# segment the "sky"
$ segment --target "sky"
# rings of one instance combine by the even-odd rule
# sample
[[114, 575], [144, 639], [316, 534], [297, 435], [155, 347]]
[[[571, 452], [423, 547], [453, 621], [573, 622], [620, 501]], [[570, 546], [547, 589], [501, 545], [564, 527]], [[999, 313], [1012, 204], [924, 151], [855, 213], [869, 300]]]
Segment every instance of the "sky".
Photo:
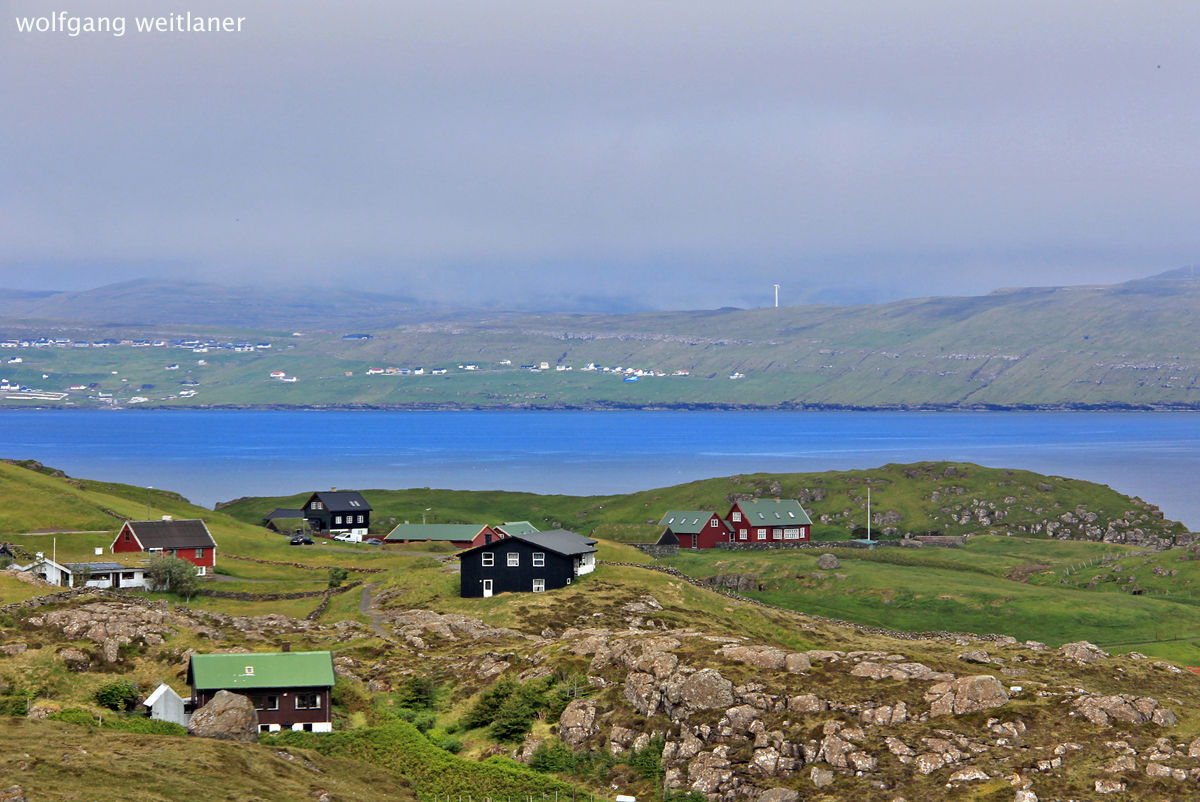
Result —
[[[613, 311], [770, 306], [777, 283], [781, 305], [880, 302], [904, 297], [985, 293], [998, 287], [1116, 282], [1200, 262], [1200, 47], [1200, 4], [1178, 2], [801, 2], [436, 0], [416, 1], [207, 0], [190, 9], [186, 2], [0, 0], [0, 288], [78, 290], [136, 278], [206, 281], [228, 285], [350, 288], [400, 295], [443, 307]], [[137, 31], [137, 17], [189, 13], [242, 19], [240, 31]], [[124, 18], [125, 34], [82, 31], [88, 17]], [[36, 31], [36, 20], [64, 10], [69, 30]]]

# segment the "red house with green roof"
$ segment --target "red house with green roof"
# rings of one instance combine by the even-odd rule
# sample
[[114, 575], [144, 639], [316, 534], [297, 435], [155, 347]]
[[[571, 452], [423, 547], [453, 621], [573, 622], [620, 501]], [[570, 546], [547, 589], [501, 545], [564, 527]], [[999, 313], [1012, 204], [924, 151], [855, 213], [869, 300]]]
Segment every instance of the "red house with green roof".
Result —
[[295, 652], [284, 651], [272, 653], [198, 654], [191, 656], [187, 672], [187, 682], [192, 688], [191, 709], [197, 709], [208, 703], [218, 691], [223, 690], [249, 697], [257, 710], [260, 732], [273, 732], [285, 729], [315, 732], [332, 732], [331, 693], [335, 680], [331, 651]]
[[681, 548], [692, 549], [705, 549], [714, 548], [717, 543], [729, 542], [732, 531], [728, 524], [715, 512], [703, 511], [671, 510], [664, 515], [659, 525], [666, 527], [656, 544], [660, 545], [677, 545]]
[[735, 543], [798, 543], [810, 541], [812, 521], [797, 500], [772, 498], [735, 502], [726, 519], [734, 534]]

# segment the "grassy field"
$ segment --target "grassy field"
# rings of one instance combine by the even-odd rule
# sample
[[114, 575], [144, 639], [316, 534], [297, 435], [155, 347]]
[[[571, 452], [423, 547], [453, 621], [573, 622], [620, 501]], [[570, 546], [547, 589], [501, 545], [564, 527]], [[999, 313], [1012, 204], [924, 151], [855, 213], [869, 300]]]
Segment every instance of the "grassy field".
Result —
[[160, 802], [164, 800], [269, 800], [283, 802], [315, 798], [314, 791], [331, 791], [334, 799], [367, 802], [414, 802], [418, 797], [403, 777], [367, 763], [298, 748], [281, 749], [199, 738], [137, 735], [51, 721], [34, 721], [0, 715], [0, 777], [5, 787], [17, 782], [29, 798], [51, 802], [82, 799], [110, 802]]
[[[1200, 649], [1181, 639], [1200, 638], [1200, 600], [1187, 597], [1188, 582], [1200, 579], [1200, 562], [1175, 560], [1189, 553], [1177, 549], [1150, 556], [1129, 556], [1134, 550], [1119, 546], [978, 535], [961, 548], [883, 549], [868, 551], [837, 549], [841, 567], [825, 572], [815, 566], [820, 550], [759, 552], [691, 552], [663, 561], [697, 578], [727, 574], [754, 574], [762, 588], [744, 595], [792, 610], [906, 631], [992, 632], [1055, 645], [1086, 639], [1121, 652], [1134, 650], [1200, 665]], [[1175, 595], [1156, 594], [1153, 588], [1140, 597], [1118, 591], [1115, 583], [1104, 583], [1093, 590], [1075, 583], [1071, 568], [1106, 558], [1117, 558], [1105, 565], [1137, 567], [1138, 582], [1156, 566], [1180, 566], [1178, 576], [1158, 578], [1164, 584], [1174, 581]]]
[[[806, 307], [608, 315], [477, 315], [374, 330], [372, 340], [341, 340], [341, 332], [211, 331], [225, 341], [270, 342], [271, 350], [246, 353], [127, 347], [20, 349], [24, 363], [3, 366], [9, 380], [46, 390], [65, 391], [72, 385], [99, 385], [87, 391], [72, 391], [67, 403], [96, 406], [110, 403], [94, 397], [104, 391], [122, 405], [139, 395], [147, 406], [332, 404], [478, 408], [719, 406], [790, 407], [809, 405], [876, 407], [933, 405], [955, 407], [1180, 405], [1194, 409], [1200, 400], [1195, 361], [1200, 339], [1191, 323], [1200, 293], [1195, 281], [1151, 280], [1104, 287], [1071, 287], [999, 292], [980, 297], [914, 299], [867, 307]], [[690, 375], [649, 377], [627, 384], [620, 375], [582, 371], [588, 363]], [[37, 322], [9, 321], [0, 334], [16, 338], [38, 332]], [[367, 375], [369, 368], [425, 368], [423, 376]], [[179, 337], [189, 332], [167, 326], [139, 336]], [[518, 366], [544, 363], [573, 370], [531, 372]], [[197, 382], [191, 399], [177, 397], [183, 381]], [[296, 384], [270, 379], [273, 370], [298, 377]], [[56, 336], [73, 335], [58, 322]]]

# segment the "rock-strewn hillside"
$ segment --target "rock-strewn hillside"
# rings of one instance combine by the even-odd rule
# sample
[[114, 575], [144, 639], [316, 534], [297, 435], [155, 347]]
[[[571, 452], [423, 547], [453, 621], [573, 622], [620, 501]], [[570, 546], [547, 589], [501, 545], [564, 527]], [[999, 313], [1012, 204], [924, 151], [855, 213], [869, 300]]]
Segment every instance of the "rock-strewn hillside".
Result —
[[[469, 615], [406, 608], [403, 591], [390, 593], [371, 627], [352, 622], [327, 625], [275, 616], [242, 617], [84, 595], [64, 604], [6, 611], [13, 623], [0, 632], [2, 693], [26, 679], [51, 677], [55, 664], [72, 669], [77, 682], [56, 688], [30, 712], [41, 717], [83, 698], [71, 688], [99, 682], [116, 672], [148, 682], [165, 678], [178, 686], [189, 649], [245, 651], [293, 641], [309, 648], [338, 648], [335, 666], [347, 688], [342, 699], [386, 699], [410, 677], [436, 677], [455, 711], [503, 679], [526, 683], [552, 677], [579, 677], [573, 698], [556, 718], [535, 723], [522, 745], [498, 746], [481, 730], [470, 734], [463, 754], [482, 756], [503, 752], [528, 762], [543, 746], [559, 742], [571, 750], [626, 754], [662, 742], [662, 781], [667, 788], [701, 794], [714, 802], [788, 802], [794, 799], [930, 800], [963, 798], [1016, 800], [1091, 799], [1110, 792], [1149, 793], [1174, 800], [1200, 794], [1200, 722], [1192, 711], [1200, 700], [1200, 678], [1173, 665], [1132, 655], [1114, 657], [1085, 642], [1056, 649], [1003, 637], [938, 636], [900, 639], [782, 611], [761, 611], [779, 637], [750, 638], [710, 611], [679, 609], [669, 600], [632, 592], [610, 605], [611, 586], [588, 607], [586, 593], [531, 609], [520, 597], [507, 600], [524, 615], [521, 626], [503, 626]], [[624, 774], [611, 781], [646, 798], [658, 790]], [[340, 710], [339, 727], [352, 726], [347, 710]], [[721, 596], [726, 611], [744, 603]]]

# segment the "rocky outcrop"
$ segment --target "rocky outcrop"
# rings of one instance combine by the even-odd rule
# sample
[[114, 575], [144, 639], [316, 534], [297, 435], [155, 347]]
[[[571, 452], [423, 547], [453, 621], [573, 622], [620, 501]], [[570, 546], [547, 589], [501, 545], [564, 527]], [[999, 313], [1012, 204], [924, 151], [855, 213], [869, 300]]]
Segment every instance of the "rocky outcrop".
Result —
[[930, 716], [959, 715], [1000, 707], [1009, 701], [1009, 697], [1003, 686], [996, 677], [988, 675], [963, 677], [952, 681], [939, 683], [931, 687], [925, 696], [925, 700], [931, 702]]
[[1136, 724], [1153, 723], [1166, 727], [1173, 726], [1176, 722], [1176, 715], [1168, 709], [1159, 707], [1157, 700], [1151, 697], [1139, 697], [1124, 694], [1115, 696], [1093, 695], [1086, 695], [1078, 697], [1072, 702], [1078, 713], [1094, 723], [1105, 727], [1113, 721], [1122, 721]]
[[188, 732], [193, 735], [223, 740], [251, 743], [256, 743], [258, 739], [258, 716], [253, 704], [248, 697], [221, 690], [205, 705], [194, 712], [187, 726]]

